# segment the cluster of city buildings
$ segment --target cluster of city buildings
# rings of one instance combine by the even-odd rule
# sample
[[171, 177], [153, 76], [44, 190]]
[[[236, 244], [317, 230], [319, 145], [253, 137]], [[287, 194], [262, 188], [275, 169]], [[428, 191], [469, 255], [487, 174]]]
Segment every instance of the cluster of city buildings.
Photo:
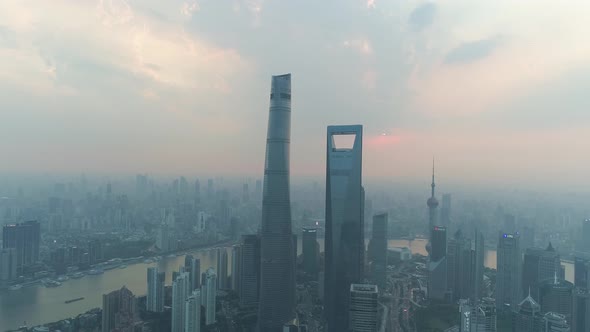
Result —
[[[216, 328], [220, 311], [226, 318], [232, 310], [219, 302], [220, 294], [231, 293], [238, 297], [236, 310], [256, 317], [252, 329], [262, 332], [286, 331], [369, 332], [385, 331], [387, 311], [380, 302], [391, 289], [388, 253], [393, 250], [401, 262], [412, 258], [404, 249], [388, 249], [389, 217], [387, 213], [374, 214], [370, 228], [365, 223], [367, 209], [362, 177], [363, 126], [359, 125], [328, 126], [326, 139], [326, 174], [324, 236], [324, 254], [317, 241], [322, 226], [304, 227], [301, 233], [302, 254], [298, 260], [297, 241], [292, 221], [289, 162], [291, 107], [291, 75], [272, 77], [264, 179], [256, 183], [255, 194], [262, 197], [259, 229], [240, 232], [237, 219], [232, 214], [232, 201], [227, 193], [215, 198], [213, 180], [207, 181], [207, 202], [215, 202], [208, 213], [188, 202], [201, 202], [201, 188], [198, 180], [191, 184], [183, 177], [174, 180], [171, 187], [175, 210], [159, 209], [151, 239], [155, 240], [149, 251], [160, 254], [190, 247], [196, 237], [204, 244], [230, 238], [236, 242], [229, 250], [218, 249], [216, 266], [202, 272], [199, 259], [187, 255], [183, 266], [171, 275], [171, 288], [165, 285], [166, 273], [153, 266], [147, 269], [147, 293], [144, 304], [126, 287], [103, 295], [101, 331], [136, 331], [142, 324], [141, 311], [169, 315], [171, 332], [199, 332], [203, 328]], [[452, 331], [471, 332], [497, 332], [500, 319], [510, 319], [513, 332], [587, 332], [590, 328], [590, 250], [576, 254], [574, 283], [566, 282], [560, 254], [551, 244], [544, 248], [536, 248], [531, 232], [500, 232], [497, 241], [497, 270], [495, 274], [484, 272], [485, 241], [483, 233], [476, 229], [471, 234], [459, 228], [451, 235], [451, 194], [443, 194], [441, 208], [435, 194], [434, 164], [430, 195], [427, 201], [428, 215], [425, 301], [418, 305], [456, 304], [460, 323]], [[0, 287], [8, 285], [40, 261], [41, 236], [39, 222], [4, 225], [0, 258]], [[106, 190], [105, 207], [106, 215], [77, 224], [80, 229], [115, 229], [128, 231], [134, 228], [134, 217], [145, 218], [134, 214], [125, 195], [114, 196], [109, 183]], [[103, 242], [89, 241], [83, 246], [72, 245], [53, 247], [46, 257], [58, 274], [67, 273], [70, 266], [90, 266], [104, 260]], [[320, 323], [300, 305], [310, 289], [321, 310]], [[63, 201], [49, 200], [53, 212], [50, 223], [52, 230], [63, 227]], [[148, 193], [153, 184], [145, 174], [136, 177], [137, 193]], [[249, 203], [252, 194], [245, 183], [240, 201]], [[154, 202], [154, 195], [144, 194], [145, 202]], [[371, 233], [367, 249], [364, 243], [368, 229]], [[590, 234], [590, 220], [584, 224]]]

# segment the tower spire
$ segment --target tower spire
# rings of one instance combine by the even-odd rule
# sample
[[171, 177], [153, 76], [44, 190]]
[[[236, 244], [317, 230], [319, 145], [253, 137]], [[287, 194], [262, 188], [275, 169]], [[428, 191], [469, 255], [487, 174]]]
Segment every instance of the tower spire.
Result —
[[435, 176], [434, 169], [435, 171], [434, 164], [434, 158], [433, 156], [432, 167], [432, 175], [431, 192], [431, 197], [434, 197], [435, 187]]

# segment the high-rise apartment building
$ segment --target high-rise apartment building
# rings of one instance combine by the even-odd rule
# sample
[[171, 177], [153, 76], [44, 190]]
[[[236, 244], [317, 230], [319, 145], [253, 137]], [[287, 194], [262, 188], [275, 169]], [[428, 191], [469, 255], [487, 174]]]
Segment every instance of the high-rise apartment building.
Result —
[[159, 272], [157, 267], [149, 267], [147, 270], [147, 290], [146, 307], [147, 311], [156, 312], [164, 312], [165, 286], [165, 272]]
[[317, 241], [317, 228], [303, 228], [302, 233], [302, 245], [303, 265], [304, 271], [308, 274], [312, 276], [317, 276], [318, 271], [319, 267], [319, 245]]
[[257, 235], [242, 235], [241, 254], [240, 287], [240, 306], [254, 306], [258, 305], [258, 301], [260, 282], [260, 237]]
[[351, 332], [378, 332], [378, 285], [360, 284], [351, 284], [350, 289], [350, 296], [349, 317], [350, 321], [349, 328]]
[[266, 154], [262, 206], [261, 241], [261, 257], [260, 290], [258, 320], [258, 325], [261, 332], [270, 332], [279, 331], [285, 323], [295, 316], [295, 264], [293, 252], [294, 245], [291, 227], [290, 190], [290, 179], [289, 174], [290, 164], [291, 81], [291, 74], [286, 74], [272, 77], [268, 126], [266, 145]]
[[521, 296], [522, 278], [522, 256], [520, 248], [520, 238], [518, 234], [510, 234], [500, 232], [497, 248], [497, 271], [495, 295], [496, 295], [496, 306], [503, 311], [507, 305], [511, 308], [516, 308], [520, 301]]
[[172, 285], [172, 305], [171, 328], [171, 332], [184, 332], [185, 326], [185, 302], [187, 298], [190, 293], [189, 290], [190, 286], [189, 281], [190, 277], [188, 272], [181, 272], [178, 276]]
[[326, 206], [325, 263], [325, 276], [324, 280], [325, 288], [325, 311], [329, 332], [339, 332], [348, 330], [349, 318], [349, 293], [350, 285], [359, 283], [363, 280], [364, 256], [364, 190], [362, 186], [362, 125], [351, 125], [349, 126], [329, 126], [327, 130]]
[[16, 249], [16, 262], [18, 271], [22, 272], [23, 267], [36, 263], [39, 259], [40, 239], [40, 224], [36, 221], [30, 221], [22, 223], [16, 224], [11, 224], [3, 226], [3, 249], [12, 248]]
[[198, 289], [196, 289], [188, 296], [185, 302], [185, 315], [184, 332], [200, 332], [201, 318], [201, 291]]
[[531, 248], [527, 249], [524, 255], [522, 287], [523, 292], [528, 291], [530, 286], [532, 297], [539, 301], [539, 288], [540, 284], [548, 280], [552, 281], [557, 273], [559, 277], [561, 266], [560, 255], [554, 249], [550, 243], [546, 249], [538, 248]]
[[195, 258], [191, 255], [185, 255], [185, 271], [189, 273], [189, 278], [190, 290], [192, 291], [196, 289], [200, 288], [201, 269], [200, 266], [200, 259]]
[[125, 287], [107, 294], [103, 294], [102, 303], [102, 332], [123, 331], [131, 330], [138, 317], [137, 314], [136, 299], [132, 292]]
[[373, 216], [372, 233], [368, 248], [368, 256], [370, 267], [370, 272], [371, 278], [381, 292], [384, 292], [386, 288], [387, 254], [388, 217], [388, 213], [384, 213]]
[[228, 254], [226, 248], [219, 248], [217, 251], [217, 273], [218, 279], [217, 283], [218, 289], [229, 289], [228, 276]]
[[205, 304], [205, 324], [208, 325], [214, 324], [216, 321], [216, 308], [217, 286], [217, 276], [215, 272], [211, 267], [206, 272], [206, 277], [205, 284], [202, 286], [205, 288], [205, 292], [201, 295], [206, 297]]

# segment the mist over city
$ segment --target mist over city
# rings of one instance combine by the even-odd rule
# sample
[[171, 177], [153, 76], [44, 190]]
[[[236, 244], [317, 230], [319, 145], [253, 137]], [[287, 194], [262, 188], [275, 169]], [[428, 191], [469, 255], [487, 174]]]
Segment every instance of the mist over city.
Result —
[[328, 1], [234, 0], [99, 0], [7, 1], [0, 4], [0, 103], [0, 331], [143, 332], [590, 332], [590, 181], [587, 170], [590, 163], [590, 42], [590, 2], [458, 0], [436, 1], [354, 0]]

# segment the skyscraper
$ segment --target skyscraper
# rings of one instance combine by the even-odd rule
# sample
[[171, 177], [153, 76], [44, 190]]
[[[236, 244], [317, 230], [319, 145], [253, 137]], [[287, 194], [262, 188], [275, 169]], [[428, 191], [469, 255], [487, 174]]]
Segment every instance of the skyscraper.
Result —
[[573, 284], [565, 280], [559, 280], [556, 274], [553, 280], [547, 280], [541, 283], [539, 290], [540, 303], [542, 312], [553, 312], [564, 315], [569, 323], [572, 317], [574, 287]]
[[201, 270], [200, 267], [200, 259], [195, 258], [191, 255], [185, 255], [185, 271], [189, 273], [189, 283], [191, 292], [196, 289], [200, 287]]
[[540, 284], [548, 280], [553, 281], [555, 274], [560, 275], [561, 263], [559, 253], [556, 252], [550, 243], [546, 249], [538, 248], [530, 248], [526, 250], [524, 257], [522, 287], [523, 291], [531, 288], [532, 297], [541, 302], [538, 294]]
[[216, 311], [217, 281], [217, 277], [214, 270], [210, 267], [206, 272], [206, 281], [203, 287], [205, 288], [205, 292], [204, 296], [206, 296], [205, 305], [205, 324], [208, 325], [214, 324], [216, 321]]
[[303, 265], [304, 271], [308, 274], [312, 276], [317, 276], [319, 265], [319, 245], [317, 241], [317, 229], [313, 228], [303, 228], [302, 233], [302, 243]]
[[557, 313], [551, 312], [547, 312], [544, 316], [544, 328], [541, 332], [570, 332], [570, 328], [564, 315]]
[[456, 301], [460, 299], [467, 299], [471, 297], [473, 292], [472, 271], [472, 258], [471, 241], [463, 237], [461, 230], [458, 230], [452, 239], [448, 241], [447, 258], [447, 280], [448, 288], [452, 293], [453, 300]]
[[329, 126], [327, 131], [326, 205], [325, 264], [325, 311], [329, 332], [347, 331], [349, 322], [349, 290], [351, 284], [360, 283], [363, 278], [364, 256], [364, 191], [362, 185], [362, 125], [351, 125], [349, 126]]
[[349, 327], [351, 332], [377, 332], [378, 326], [378, 286], [366, 284], [351, 284], [350, 289], [350, 310], [349, 308], [350, 323]]
[[102, 332], [120, 331], [125, 331], [131, 329], [137, 318], [137, 314], [136, 299], [132, 292], [125, 287], [107, 294], [103, 294], [102, 309]]
[[460, 332], [497, 332], [497, 322], [496, 305], [494, 299], [490, 298], [482, 298], [482, 299], [474, 303], [469, 300], [461, 300], [459, 309], [461, 314], [461, 319]]
[[231, 281], [231, 289], [235, 291], [239, 294], [240, 288], [240, 284], [241, 262], [241, 245], [234, 245], [232, 248], [232, 255], [231, 264], [232, 268]]
[[447, 229], [449, 229], [451, 221], [450, 215], [451, 213], [451, 194], [447, 193], [442, 195], [442, 201], [440, 215], [440, 225], [447, 227]]
[[541, 306], [529, 295], [518, 305], [518, 311], [513, 312], [512, 327], [512, 332], [537, 332], [542, 331], [543, 320], [543, 316], [541, 314]]
[[261, 233], [261, 265], [260, 300], [258, 318], [258, 325], [261, 332], [270, 332], [279, 331], [285, 323], [294, 317], [295, 275], [295, 266], [292, 239], [289, 178], [291, 99], [291, 74], [272, 76], [269, 117], [266, 146], [266, 156], [264, 176]]
[[505, 305], [508, 305], [512, 308], [516, 308], [522, 293], [521, 289], [522, 283], [522, 258], [520, 248], [520, 239], [518, 234], [500, 233], [497, 248], [497, 267], [496, 288], [495, 292], [496, 298], [496, 307], [503, 310]]
[[4, 249], [0, 249], [0, 287], [8, 285], [10, 281], [14, 280], [17, 276], [17, 264], [16, 249], [12, 248], [8, 248]]
[[480, 231], [476, 230], [474, 235], [475, 237], [474, 246], [472, 249], [472, 259], [471, 257], [472, 265], [472, 284], [473, 282], [471, 300], [477, 301], [482, 295], [483, 290], [484, 272], [484, 267], [485, 243], [483, 235]]
[[257, 235], [243, 235], [242, 238], [241, 261], [240, 282], [240, 306], [253, 306], [258, 305], [260, 282], [260, 237]]
[[430, 258], [428, 264], [428, 298], [438, 300], [449, 300], [447, 297], [448, 293], [447, 282], [448, 275], [447, 270], [447, 232], [445, 227], [439, 226], [434, 226], [431, 232], [431, 247]]
[[436, 224], [437, 226], [436, 215], [436, 210], [439, 204], [435, 196], [435, 184], [434, 165], [434, 161], [433, 159], [432, 174], [431, 193], [431, 197], [427, 199], [427, 204], [429, 211], [429, 222], [428, 226], [429, 238], [429, 242], [426, 247], [427, 251], [431, 254], [432, 238], [432, 232]]
[[585, 252], [590, 254], [590, 241], [587, 240], [590, 238], [590, 219], [586, 219], [583, 221], [582, 228], [582, 240], [583, 238], [581, 251]]
[[200, 332], [201, 318], [201, 290], [197, 289], [191, 292], [193, 293], [185, 300], [185, 328], [184, 332]]
[[165, 280], [165, 272], [159, 272], [157, 267], [149, 267], [147, 270], [147, 289], [146, 310], [153, 312], [164, 312], [164, 306], [165, 290], [164, 286]]
[[590, 259], [585, 255], [576, 254], [574, 261], [574, 285], [581, 288], [590, 289], [590, 274], [589, 276], [590, 268]]
[[371, 271], [371, 278], [377, 285], [380, 291], [384, 292], [386, 288], [387, 253], [388, 216], [387, 212], [373, 216], [372, 235], [368, 249], [369, 260]]
[[189, 292], [189, 272], [181, 272], [173, 283], [172, 288], [172, 307], [171, 328], [171, 332], [184, 332], [185, 314], [185, 301], [188, 296]]
[[3, 226], [3, 249], [12, 248], [16, 249], [16, 258], [17, 270], [21, 273], [23, 267], [33, 264], [39, 260], [40, 236], [40, 224], [36, 221], [30, 221], [18, 224], [11, 224]]
[[217, 273], [218, 279], [217, 283], [218, 289], [229, 289], [228, 280], [228, 256], [226, 248], [220, 248], [217, 252]]
[[586, 332], [590, 330], [590, 293], [587, 289], [581, 288], [575, 288], [573, 295], [574, 296], [573, 303], [573, 316], [571, 322], [572, 328], [572, 332]]

